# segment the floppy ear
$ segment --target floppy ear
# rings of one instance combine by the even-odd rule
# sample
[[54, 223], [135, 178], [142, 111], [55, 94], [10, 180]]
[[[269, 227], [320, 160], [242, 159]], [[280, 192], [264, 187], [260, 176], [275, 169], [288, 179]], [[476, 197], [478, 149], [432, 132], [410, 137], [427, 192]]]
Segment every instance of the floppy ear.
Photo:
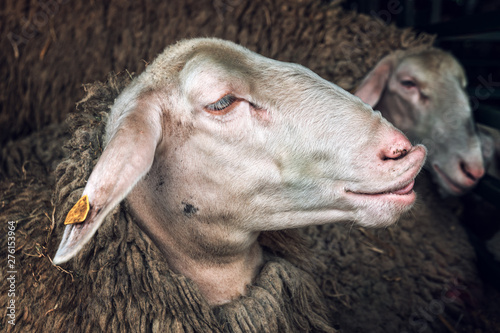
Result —
[[[91, 174], [85, 187], [82, 198], [69, 213], [65, 221], [66, 227], [58, 250], [53, 260], [54, 264], [64, 263], [73, 257], [89, 241], [110, 211], [125, 198], [135, 185], [150, 169], [154, 159], [156, 148], [162, 135], [161, 116], [160, 108], [149, 102], [147, 97], [135, 98], [129, 95], [124, 97], [129, 101], [118, 100], [114, 107], [120, 106], [127, 107], [126, 111], [122, 113], [107, 145]], [[90, 209], [87, 213], [85, 196], [88, 196], [88, 202]], [[84, 211], [80, 212], [78, 208]]]
[[388, 82], [388, 80], [394, 68], [394, 64], [395, 60], [393, 55], [389, 55], [380, 60], [379, 62], [375, 67], [365, 78], [357, 89], [355, 95], [359, 97], [362, 101], [370, 105], [372, 108], [376, 106], [380, 99], [383, 93]]

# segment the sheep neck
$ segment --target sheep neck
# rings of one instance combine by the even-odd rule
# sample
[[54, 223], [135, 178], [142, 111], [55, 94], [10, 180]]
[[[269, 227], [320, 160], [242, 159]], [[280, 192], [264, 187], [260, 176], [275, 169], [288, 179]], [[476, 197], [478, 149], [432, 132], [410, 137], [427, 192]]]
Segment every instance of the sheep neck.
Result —
[[133, 195], [128, 197], [135, 223], [145, 232], [161, 251], [171, 270], [192, 280], [210, 305], [217, 306], [230, 302], [239, 297], [246, 295], [248, 285], [252, 283], [263, 263], [263, 256], [262, 249], [257, 240], [259, 232], [239, 232], [214, 223], [210, 225], [192, 219], [188, 225], [182, 220], [171, 219], [167, 221], [149, 214], [142, 214], [140, 207], [147, 207], [136, 204], [137, 197]]

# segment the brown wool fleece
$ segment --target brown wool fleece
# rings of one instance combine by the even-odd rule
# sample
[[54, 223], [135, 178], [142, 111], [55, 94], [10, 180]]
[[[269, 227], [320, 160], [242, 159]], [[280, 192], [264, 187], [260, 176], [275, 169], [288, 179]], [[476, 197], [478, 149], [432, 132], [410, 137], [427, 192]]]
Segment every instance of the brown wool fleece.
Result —
[[74, 102], [82, 98], [81, 84], [105, 79], [110, 71], [120, 72], [125, 69], [139, 74], [166, 46], [184, 38], [201, 37], [217, 37], [233, 41], [265, 56], [284, 61], [300, 63], [310, 68], [324, 78], [350, 90], [375, 63], [391, 50], [431, 46], [434, 37], [426, 34], [417, 35], [409, 29], [401, 30], [365, 15], [342, 10], [338, 0], [326, 5], [323, 1], [282, 0], [272, 1], [204, 0], [127, 2], [116, 0], [89, 3], [83, 0], [53, 2], [60, 3], [49, 11], [38, 2], [30, 0], [7, 0], [0, 14], [0, 77], [0, 143], [28, 134], [49, 124], [63, 121], [68, 113], [74, 109]]

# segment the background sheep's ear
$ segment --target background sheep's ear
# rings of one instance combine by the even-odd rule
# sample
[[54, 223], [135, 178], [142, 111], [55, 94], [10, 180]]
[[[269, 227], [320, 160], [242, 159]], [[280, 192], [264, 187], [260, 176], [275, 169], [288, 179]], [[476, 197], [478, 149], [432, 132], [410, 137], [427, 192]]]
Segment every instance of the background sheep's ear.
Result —
[[365, 78], [357, 89], [355, 95], [359, 97], [362, 101], [368, 104], [372, 107], [375, 107], [379, 101], [384, 91], [394, 67], [394, 56], [390, 55], [382, 59], [376, 66]]
[[118, 125], [89, 178], [83, 194], [88, 196], [90, 210], [83, 222], [77, 222], [66, 226], [59, 248], [53, 260], [54, 264], [60, 264], [72, 258], [89, 241], [110, 211], [125, 198], [135, 185], [149, 170], [153, 162], [157, 145], [161, 137], [161, 113], [152, 106], [145, 103], [137, 103], [132, 111], [126, 112]]

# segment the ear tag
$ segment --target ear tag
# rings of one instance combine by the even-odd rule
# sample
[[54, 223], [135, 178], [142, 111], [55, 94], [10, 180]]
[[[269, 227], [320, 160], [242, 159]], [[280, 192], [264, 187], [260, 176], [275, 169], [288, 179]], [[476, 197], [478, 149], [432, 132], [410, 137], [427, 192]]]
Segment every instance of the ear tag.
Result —
[[78, 201], [72, 208], [68, 213], [68, 214], [64, 222], [65, 225], [71, 224], [80, 223], [84, 222], [87, 216], [90, 209], [88, 197], [87, 195], [86, 195], [81, 198]]

